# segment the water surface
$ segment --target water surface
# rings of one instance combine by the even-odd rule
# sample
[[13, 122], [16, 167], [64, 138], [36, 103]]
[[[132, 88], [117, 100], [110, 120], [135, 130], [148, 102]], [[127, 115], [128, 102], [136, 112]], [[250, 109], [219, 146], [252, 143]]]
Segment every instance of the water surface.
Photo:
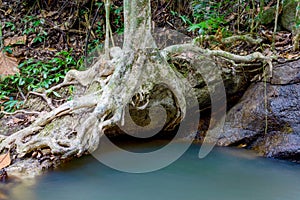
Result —
[[[99, 162], [91, 156], [87, 156], [73, 161], [39, 178], [34, 185], [27, 188], [19, 188], [17, 194], [11, 193], [10, 199], [35, 200], [52, 200], [56, 199], [71, 200], [161, 200], [242, 200], [300, 200], [300, 165], [294, 164], [287, 162], [256, 157], [253, 153], [241, 149], [223, 148], [217, 148], [205, 158], [200, 160], [197, 156], [199, 149], [199, 145], [192, 145], [190, 149], [178, 160], [171, 165], [159, 171], [143, 174], [132, 174], [120, 172], [107, 167]], [[149, 146], [140, 145], [132, 148], [138, 151], [148, 150]]]

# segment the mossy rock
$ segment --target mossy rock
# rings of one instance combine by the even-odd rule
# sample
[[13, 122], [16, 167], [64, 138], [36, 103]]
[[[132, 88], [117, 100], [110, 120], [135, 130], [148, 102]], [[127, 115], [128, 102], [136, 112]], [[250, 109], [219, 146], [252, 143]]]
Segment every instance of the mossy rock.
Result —
[[281, 25], [286, 29], [290, 31], [292, 31], [295, 24], [295, 17], [296, 13], [297, 3], [295, 0], [289, 0], [288, 2], [284, 4], [282, 13], [281, 18]]
[[260, 18], [260, 22], [262, 25], [266, 25], [269, 24], [275, 20], [275, 17], [276, 7], [274, 6], [262, 12], [262, 14]]

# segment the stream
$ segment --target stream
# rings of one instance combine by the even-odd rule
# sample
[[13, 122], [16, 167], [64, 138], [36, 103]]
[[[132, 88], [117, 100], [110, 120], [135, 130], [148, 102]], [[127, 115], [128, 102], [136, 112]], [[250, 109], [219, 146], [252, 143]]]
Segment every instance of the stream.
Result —
[[[117, 171], [102, 164], [91, 156], [86, 156], [67, 163], [58, 169], [53, 170], [38, 178], [28, 183], [23, 183], [10, 188], [7, 194], [10, 200], [52, 200], [56, 199], [69, 200], [150, 200], [158, 199], [165, 200], [268, 200], [300, 200], [300, 165], [282, 161], [257, 157], [253, 152], [241, 149], [229, 148], [215, 148], [205, 159], [199, 159], [198, 154], [200, 146], [194, 143], [183, 156], [171, 165], [158, 171], [142, 174], [133, 174]], [[150, 150], [155, 147], [155, 144], [145, 145], [128, 145], [131, 150], [138, 151]]]

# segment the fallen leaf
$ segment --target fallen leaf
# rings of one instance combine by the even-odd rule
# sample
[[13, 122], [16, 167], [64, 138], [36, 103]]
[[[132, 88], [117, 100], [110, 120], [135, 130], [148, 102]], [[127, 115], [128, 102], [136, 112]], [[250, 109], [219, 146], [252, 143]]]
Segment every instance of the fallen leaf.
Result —
[[6, 53], [0, 52], [0, 75], [4, 75], [5, 76], [9, 75], [13, 75], [19, 72], [19, 69], [17, 67], [19, 63], [19, 60], [17, 58], [9, 56]]
[[14, 118], [13, 119], [13, 123], [16, 124], [21, 123], [19, 122], [24, 122], [25, 120], [24, 119]]
[[0, 156], [0, 170], [10, 165], [11, 163], [10, 153], [8, 150], [8, 153], [1, 155]]
[[[9, 98], [5, 96], [0, 99], [0, 104], [2, 104], [9, 100]], [[0, 78], [0, 80], [1, 80], [1, 79]]]
[[10, 13], [14, 10], [11, 8], [10, 8], [5, 12], [5, 16], [10, 15], [8, 14], [12, 14]]
[[289, 60], [296, 58], [300, 55], [296, 54], [291, 54], [287, 53], [283, 55], [283, 57]]
[[4, 42], [4, 46], [9, 46], [17, 44], [25, 44], [27, 40], [27, 36], [25, 35], [23, 36], [17, 36], [5, 39]]

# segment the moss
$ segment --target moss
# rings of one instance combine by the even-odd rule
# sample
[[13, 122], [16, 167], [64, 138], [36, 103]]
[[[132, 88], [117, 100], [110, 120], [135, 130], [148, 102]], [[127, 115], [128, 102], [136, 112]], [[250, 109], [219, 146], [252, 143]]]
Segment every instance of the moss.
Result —
[[260, 17], [260, 23], [264, 25], [270, 24], [271, 22], [275, 20], [275, 16], [276, 8], [275, 6], [273, 7], [272, 7], [262, 12], [262, 15]]
[[100, 90], [101, 88], [100, 84], [97, 82], [93, 82], [87, 90], [86, 94], [91, 94]]
[[40, 132], [40, 135], [43, 136], [47, 136], [56, 128], [54, 127], [59, 127], [60, 123], [59, 125], [59, 120], [57, 121], [53, 121], [53, 122], [48, 124], [44, 127], [43, 131]]
[[287, 124], [283, 127], [282, 132], [286, 134], [290, 134], [294, 133], [294, 131], [292, 127], [289, 125]]
[[290, 1], [285, 1], [286, 3], [284, 4], [281, 19], [281, 25], [286, 29], [290, 31], [292, 31], [294, 27], [295, 23], [295, 17], [296, 13], [297, 3], [295, 0], [288, 0]]

